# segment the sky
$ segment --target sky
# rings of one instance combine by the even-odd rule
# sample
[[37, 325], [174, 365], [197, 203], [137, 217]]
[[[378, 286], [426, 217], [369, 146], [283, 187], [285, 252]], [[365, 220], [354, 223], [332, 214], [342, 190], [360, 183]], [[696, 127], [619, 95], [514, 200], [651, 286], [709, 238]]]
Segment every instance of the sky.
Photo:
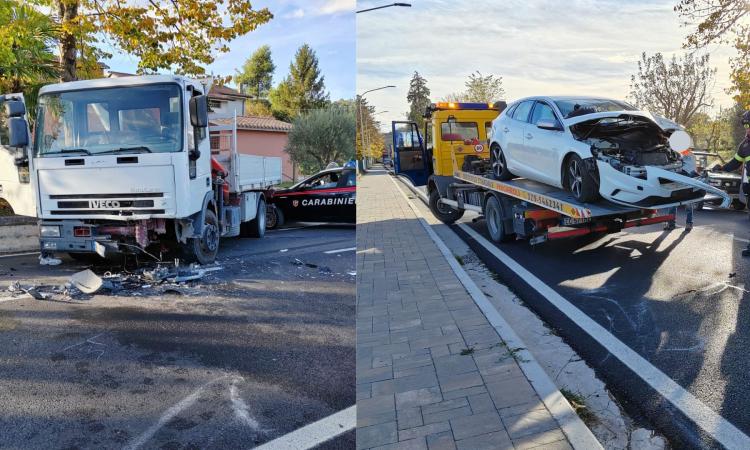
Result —
[[[229, 43], [230, 52], [216, 55], [216, 60], [206, 69], [210, 73], [223, 76], [232, 75], [257, 48], [265, 44], [270, 46], [276, 69], [274, 76], [274, 85], [278, 84], [288, 73], [289, 65], [296, 51], [302, 44], [307, 43], [313, 48], [319, 58], [319, 67], [325, 79], [325, 85], [330, 94], [332, 100], [343, 98], [353, 98], [355, 94], [355, 16], [354, 12], [355, 0], [267, 0], [250, 2], [254, 9], [268, 8], [274, 14], [274, 18], [254, 31]], [[112, 70], [133, 73], [137, 68], [138, 58], [119, 53], [114, 55], [112, 59], [104, 61]]]
[[[689, 31], [672, 9], [678, 0], [572, 0], [568, 1], [512, 0], [412, 0], [412, 8], [394, 7], [357, 15], [357, 93], [389, 84], [397, 87], [368, 93], [365, 99], [377, 109], [390, 111], [381, 116], [383, 130], [388, 128], [390, 120], [403, 119], [408, 109], [406, 98], [409, 81], [415, 70], [426, 78], [432, 100], [437, 101], [449, 93], [462, 91], [468, 75], [474, 71], [501, 76], [508, 101], [531, 95], [599, 95], [625, 100], [629, 90], [631, 75], [637, 72], [637, 62], [644, 51], [649, 55], [659, 52], [670, 58], [672, 54], [685, 55], [682, 45]], [[712, 65], [718, 69], [715, 86], [711, 90], [717, 108], [732, 106], [731, 97], [723, 91], [729, 84], [731, 48], [717, 45], [707, 49]], [[358, 10], [387, 2], [367, 0], [357, 2]]]

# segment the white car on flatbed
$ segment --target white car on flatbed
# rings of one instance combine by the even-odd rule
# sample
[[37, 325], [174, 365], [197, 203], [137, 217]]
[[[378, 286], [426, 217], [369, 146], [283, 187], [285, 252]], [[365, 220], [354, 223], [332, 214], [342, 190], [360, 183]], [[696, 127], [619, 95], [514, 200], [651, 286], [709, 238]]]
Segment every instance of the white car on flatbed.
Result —
[[[506, 180], [521, 177], [568, 190], [577, 201], [590, 202], [600, 197], [612, 202], [627, 206], [640, 208], [673, 206], [702, 200], [706, 186], [691, 177], [695, 169], [694, 158], [679, 153], [689, 147], [689, 136], [675, 124], [636, 108], [622, 101], [593, 97], [542, 96], [524, 98], [512, 103], [493, 121], [490, 142], [492, 173], [497, 180]], [[673, 148], [682, 139], [684, 148]]]

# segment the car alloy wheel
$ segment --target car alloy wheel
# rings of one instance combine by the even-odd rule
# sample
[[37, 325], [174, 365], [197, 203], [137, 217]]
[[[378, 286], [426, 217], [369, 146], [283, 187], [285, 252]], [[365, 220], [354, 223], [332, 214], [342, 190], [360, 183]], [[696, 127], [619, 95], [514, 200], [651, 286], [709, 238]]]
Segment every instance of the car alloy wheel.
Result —
[[569, 167], [569, 183], [570, 189], [573, 194], [576, 198], [580, 198], [582, 192], [583, 176], [580, 165], [575, 159], [570, 162]]
[[502, 151], [499, 146], [494, 146], [492, 149], [492, 153], [493, 157], [492, 164], [493, 175], [498, 178], [502, 175], [505, 170], [505, 159]]

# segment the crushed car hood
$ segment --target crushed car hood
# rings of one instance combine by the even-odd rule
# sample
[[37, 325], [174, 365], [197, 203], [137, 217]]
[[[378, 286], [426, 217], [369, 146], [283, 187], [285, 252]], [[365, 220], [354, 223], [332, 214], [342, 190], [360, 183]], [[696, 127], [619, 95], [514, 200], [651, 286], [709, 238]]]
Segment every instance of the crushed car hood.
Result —
[[624, 118], [630, 116], [644, 118], [658, 126], [658, 124], [654, 117], [651, 113], [644, 111], [621, 110], [623, 111], [612, 111], [588, 114], [578, 116], [564, 119], [564, 124], [570, 126], [580, 124], [586, 122], [593, 122], [605, 118]]

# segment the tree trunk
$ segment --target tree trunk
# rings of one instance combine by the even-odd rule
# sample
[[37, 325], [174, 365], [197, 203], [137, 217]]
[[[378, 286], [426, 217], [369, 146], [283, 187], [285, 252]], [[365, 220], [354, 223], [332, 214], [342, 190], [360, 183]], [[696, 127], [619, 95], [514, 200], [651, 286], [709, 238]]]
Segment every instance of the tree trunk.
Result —
[[[59, 49], [59, 60], [61, 68], [61, 81], [65, 82], [77, 80], [76, 68], [77, 54], [76, 39], [74, 35], [64, 30], [60, 38]], [[79, 5], [78, 0], [57, 0], [59, 17], [63, 25], [69, 23], [77, 18], [78, 8]]]

